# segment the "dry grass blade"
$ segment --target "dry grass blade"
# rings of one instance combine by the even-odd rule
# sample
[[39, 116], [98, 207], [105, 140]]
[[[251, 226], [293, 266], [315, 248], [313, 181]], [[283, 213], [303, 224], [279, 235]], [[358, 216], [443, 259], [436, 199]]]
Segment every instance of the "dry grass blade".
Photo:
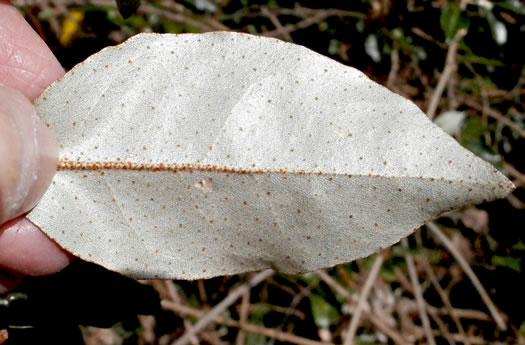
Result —
[[426, 225], [437, 238], [441, 241], [454, 257], [467, 275], [478, 292], [493, 318], [500, 329], [504, 331], [508, 328], [507, 327], [502, 317], [483, 286], [467, 262], [453, 244], [441, 230], [438, 226], [432, 223], [427, 223]]
[[344, 341], [344, 345], [349, 345], [354, 344], [354, 339], [364, 306], [373, 284], [378, 276], [379, 272], [384, 260], [383, 254], [378, 254], [375, 260], [371, 270], [368, 277], [362, 290], [353, 316], [350, 323], [349, 328]]
[[184, 345], [189, 343], [191, 339], [215, 319], [219, 315], [225, 311], [230, 306], [239, 298], [248, 291], [270, 277], [275, 273], [272, 269], [268, 269], [257, 274], [251, 279], [231, 291], [227, 297], [218, 304], [198, 321], [192, 328], [191, 330], [185, 332], [178, 340], [173, 343], [173, 345]]

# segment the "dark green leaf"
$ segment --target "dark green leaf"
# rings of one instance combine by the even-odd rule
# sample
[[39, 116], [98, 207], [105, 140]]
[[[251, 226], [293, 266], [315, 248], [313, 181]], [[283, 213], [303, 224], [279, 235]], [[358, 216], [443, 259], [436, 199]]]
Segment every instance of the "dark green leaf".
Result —
[[123, 18], [127, 18], [136, 13], [136, 12], [140, 5], [141, 1], [142, 0], [116, 0], [118, 9], [121, 14]]

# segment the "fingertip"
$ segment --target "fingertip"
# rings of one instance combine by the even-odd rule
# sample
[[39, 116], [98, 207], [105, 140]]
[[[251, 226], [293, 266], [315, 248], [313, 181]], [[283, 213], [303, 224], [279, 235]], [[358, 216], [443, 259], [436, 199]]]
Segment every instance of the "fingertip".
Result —
[[39, 119], [32, 104], [18, 91], [0, 84], [0, 224], [16, 217], [28, 211], [35, 206], [49, 185], [56, 170], [56, 163], [58, 159], [58, 150], [56, 142], [51, 132]]
[[44, 41], [41, 38], [31, 27], [14, 6], [7, 1], [0, 0], [0, 81], [10, 87], [20, 90], [28, 99], [32, 101], [41, 94], [47, 86], [64, 74], [64, 70]]
[[[1, 267], [6, 270], [11, 272], [15, 272], [15, 277], [19, 274], [37, 276], [51, 274], [60, 271], [70, 263], [74, 257], [60, 247], [31, 222], [25, 218], [21, 217], [0, 226], [0, 259]], [[2, 277], [0, 274], [0, 284], [2, 284]]]

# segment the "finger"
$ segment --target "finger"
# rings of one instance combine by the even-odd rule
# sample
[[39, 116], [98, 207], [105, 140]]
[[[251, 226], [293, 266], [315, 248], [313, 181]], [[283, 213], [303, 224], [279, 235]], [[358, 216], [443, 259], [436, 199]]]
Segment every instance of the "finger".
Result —
[[16, 217], [28, 211], [35, 206], [49, 185], [56, 170], [58, 151], [56, 143], [50, 131], [38, 118], [32, 104], [19, 91], [0, 85], [0, 224]]
[[[48, 85], [64, 74], [63, 69], [47, 46], [26, 22], [16, 9], [5, 0], [0, 0], [0, 82], [11, 87], [19, 90], [31, 101], [38, 97]], [[66, 266], [73, 257], [61, 249], [35, 226], [25, 219], [18, 218], [13, 221], [0, 227], [0, 265], [15, 272], [25, 272], [29, 274], [44, 274], [56, 272]], [[3, 272], [0, 267], [0, 290], [10, 289], [20, 281], [21, 273], [14, 274]], [[28, 193], [40, 194], [40, 192], [34, 189]], [[5, 144], [0, 143], [0, 148], [5, 147]], [[46, 253], [41, 256], [37, 253]], [[6, 166], [0, 163], [0, 167]], [[16, 239], [16, 245], [12, 242]]]
[[1, 268], [23, 275], [43, 275], [53, 273], [58, 271], [65, 267], [71, 260], [72, 256], [61, 250], [59, 246], [52, 241], [26, 218], [20, 218], [7, 223], [0, 227], [0, 256]]
[[38, 97], [47, 86], [64, 74], [63, 69], [48, 47], [12, 5], [7, 0], [0, 0], [0, 83], [19, 90], [31, 101]]

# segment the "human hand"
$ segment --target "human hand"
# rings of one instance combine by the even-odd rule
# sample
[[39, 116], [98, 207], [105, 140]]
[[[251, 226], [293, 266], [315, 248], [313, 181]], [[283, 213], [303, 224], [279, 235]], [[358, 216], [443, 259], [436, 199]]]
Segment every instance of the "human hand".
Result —
[[55, 172], [57, 157], [56, 143], [50, 131], [38, 118], [31, 102], [52, 82], [64, 74], [62, 67], [45, 44], [7, 0], [0, 0], [0, 293], [7, 291], [16, 285], [24, 275], [44, 275], [59, 271], [71, 261], [72, 256], [63, 250], [22, 215], [34, 207], [48, 186]]

